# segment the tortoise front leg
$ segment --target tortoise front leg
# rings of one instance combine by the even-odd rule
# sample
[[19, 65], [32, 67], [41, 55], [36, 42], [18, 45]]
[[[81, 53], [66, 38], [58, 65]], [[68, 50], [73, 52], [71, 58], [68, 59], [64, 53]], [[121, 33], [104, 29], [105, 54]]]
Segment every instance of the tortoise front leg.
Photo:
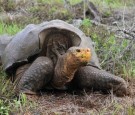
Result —
[[52, 59], [50, 59], [47, 57], [38, 57], [30, 66], [24, 73], [21, 78], [18, 82], [17, 89], [18, 93], [32, 94], [36, 94], [38, 90], [39, 91], [40, 90], [51, 80], [53, 72], [53, 64], [51, 60]]
[[73, 81], [74, 85], [75, 85], [79, 88], [89, 88], [95, 90], [109, 92], [107, 91], [113, 90], [113, 91], [117, 96], [121, 96], [126, 95], [127, 91], [127, 85], [124, 79], [121, 78], [112, 74], [108, 73], [107, 71], [101, 70], [97, 68], [90, 66], [84, 66], [86, 67], [81, 67], [76, 73]]

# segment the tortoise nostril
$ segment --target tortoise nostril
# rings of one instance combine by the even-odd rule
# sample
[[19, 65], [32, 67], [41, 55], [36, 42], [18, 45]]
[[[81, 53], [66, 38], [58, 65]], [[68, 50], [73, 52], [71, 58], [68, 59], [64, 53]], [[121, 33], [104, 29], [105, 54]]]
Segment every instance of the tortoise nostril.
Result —
[[91, 50], [87, 49], [87, 53], [88, 52]]
[[76, 52], [80, 52], [80, 49], [76, 49]]

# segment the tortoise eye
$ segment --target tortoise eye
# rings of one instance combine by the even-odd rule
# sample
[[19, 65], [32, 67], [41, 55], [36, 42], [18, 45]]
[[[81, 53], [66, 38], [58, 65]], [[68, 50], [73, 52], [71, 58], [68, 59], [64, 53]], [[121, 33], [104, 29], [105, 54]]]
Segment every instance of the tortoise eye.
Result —
[[80, 49], [76, 49], [76, 52], [80, 52]]

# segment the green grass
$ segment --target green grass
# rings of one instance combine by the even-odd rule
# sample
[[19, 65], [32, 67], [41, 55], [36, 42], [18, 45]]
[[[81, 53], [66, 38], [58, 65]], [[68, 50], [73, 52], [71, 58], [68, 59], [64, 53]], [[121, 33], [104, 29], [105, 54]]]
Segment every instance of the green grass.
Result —
[[[127, 0], [129, 1], [125, 0], [88, 0], [96, 4], [97, 5], [104, 7], [105, 5], [105, 7], [108, 6], [106, 7], [110, 6], [114, 8], [125, 5], [126, 3], [126, 5], [130, 5], [133, 6], [133, 4], [135, 1], [133, 0]], [[63, 5], [64, 1], [62, 0], [54, 0], [56, 1], [52, 0], [36, 0], [40, 3], [50, 3], [48, 4], [57, 3], [62, 3]], [[84, 0], [70, 0], [68, 1], [72, 4], [76, 4]]]
[[[95, 48], [99, 58], [101, 66], [106, 70], [109, 71], [114, 74], [117, 75], [124, 77], [128, 77], [130, 78], [135, 77], [135, 61], [132, 59], [131, 61], [130, 59], [133, 58], [133, 54], [132, 50], [125, 52], [124, 51], [128, 46], [130, 42], [129, 40], [125, 39], [120, 39], [115, 37], [115, 33], [109, 31], [105, 28], [103, 27], [91, 26], [86, 26], [84, 25], [88, 25], [89, 21], [85, 20], [81, 28], [87, 36], [90, 36], [95, 43]], [[135, 48], [132, 47], [133, 51]], [[125, 53], [122, 53], [123, 52]]]
[[22, 112], [22, 113], [26, 111], [26, 110], [32, 108], [30, 109], [34, 109], [37, 105], [33, 102], [28, 101], [25, 94], [20, 94], [18, 98], [17, 97], [15, 94], [14, 90], [13, 89], [13, 84], [12, 84], [10, 79], [8, 80], [7, 81], [6, 74], [2, 71], [0, 69], [0, 78], [1, 76], [0, 81], [0, 115], [9, 115], [9, 113], [17, 113]]
[[[61, 4], [62, 3], [63, 5], [64, 1], [62, 0], [36, 0], [40, 3], [47, 3], [52, 4], [53, 3], [57, 3]], [[71, 4], [75, 4], [82, 1], [83, 0], [69, 0]]]
[[19, 25], [15, 23], [8, 24], [1, 22], [0, 23], [0, 34], [4, 34], [7, 33], [11, 35], [13, 35], [17, 33], [18, 31], [22, 30], [23, 26], [21, 25]]
[[[20, 111], [24, 111], [26, 110], [21, 110], [22, 108], [25, 109], [27, 104], [28, 105], [30, 106], [28, 107], [33, 107], [33, 104], [31, 102], [27, 101], [26, 96], [23, 94], [20, 95], [19, 99], [17, 98], [16, 97], [12, 86], [14, 85], [12, 84], [10, 79], [8, 80], [5, 73], [2, 71], [2, 67], [0, 70], [0, 115], [9, 115], [10, 112], [15, 112], [15, 113]], [[21, 30], [22, 30], [23, 26], [24, 25], [19, 25], [15, 23], [7, 24], [0, 22], [0, 33], [1, 35], [4, 34], [14, 35], [15, 34]]]
[[54, 0], [56, 1], [52, 0], [36, 0], [40, 3], [49, 3], [47, 4], [59, 3], [59, 4], [63, 3], [63, 0]]

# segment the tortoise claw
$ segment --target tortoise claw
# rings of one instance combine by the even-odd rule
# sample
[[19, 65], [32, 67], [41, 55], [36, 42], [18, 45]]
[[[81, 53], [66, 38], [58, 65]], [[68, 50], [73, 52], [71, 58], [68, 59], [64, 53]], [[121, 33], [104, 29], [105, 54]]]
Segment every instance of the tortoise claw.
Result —
[[37, 95], [39, 93], [26, 89], [22, 90], [20, 90], [19, 93], [21, 93], [29, 95]]

